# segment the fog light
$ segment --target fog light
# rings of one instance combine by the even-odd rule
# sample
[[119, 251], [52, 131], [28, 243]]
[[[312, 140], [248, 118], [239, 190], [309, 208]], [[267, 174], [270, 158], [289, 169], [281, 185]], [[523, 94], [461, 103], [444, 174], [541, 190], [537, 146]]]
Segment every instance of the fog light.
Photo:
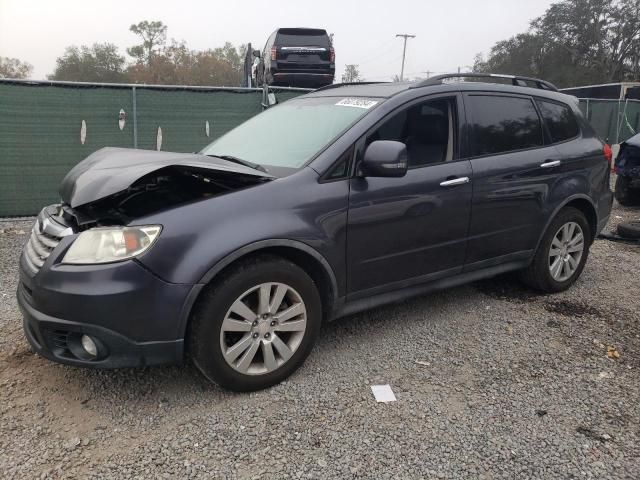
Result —
[[81, 344], [83, 348], [87, 353], [93, 357], [97, 357], [97, 348], [96, 344], [91, 337], [90, 337], [86, 335], [82, 335], [81, 340]]

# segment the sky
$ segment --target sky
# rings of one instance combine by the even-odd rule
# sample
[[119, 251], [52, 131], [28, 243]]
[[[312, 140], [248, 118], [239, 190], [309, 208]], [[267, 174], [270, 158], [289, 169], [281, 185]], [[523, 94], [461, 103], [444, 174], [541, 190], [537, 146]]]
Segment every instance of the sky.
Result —
[[346, 64], [357, 64], [364, 79], [375, 81], [389, 80], [400, 73], [403, 41], [394, 35], [401, 33], [414, 34], [416, 38], [408, 40], [405, 69], [405, 78], [425, 77], [429, 74], [469, 70], [477, 53], [487, 53], [494, 43], [526, 30], [531, 20], [543, 14], [553, 1], [547, 0], [369, 0], [322, 0], [316, 4], [303, 0], [279, 0], [272, 2], [253, 0], [234, 1], [204, 0], [107, 0], [0, 0], [0, 56], [18, 58], [35, 66], [32, 78], [43, 79], [55, 69], [55, 59], [63, 53], [66, 46], [108, 42], [116, 44], [124, 56], [126, 48], [137, 43], [137, 37], [128, 30], [131, 24], [144, 20], [160, 20], [168, 26], [168, 37], [186, 41], [191, 49], [203, 50], [220, 46], [227, 41], [237, 45], [250, 42], [260, 50], [271, 32], [280, 27], [308, 27], [323, 28], [333, 34], [336, 53], [336, 80], [340, 78]]

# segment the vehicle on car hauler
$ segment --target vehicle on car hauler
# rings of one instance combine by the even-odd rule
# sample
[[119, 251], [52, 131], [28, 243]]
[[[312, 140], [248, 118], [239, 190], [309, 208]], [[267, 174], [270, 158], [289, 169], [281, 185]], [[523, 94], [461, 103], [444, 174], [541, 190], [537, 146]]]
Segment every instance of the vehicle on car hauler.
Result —
[[254, 56], [260, 59], [256, 69], [256, 77], [254, 81], [256, 85], [264, 85], [298, 87], [317, 88], [328, 85], [333, 83], [335, 74], [335, 51], [332, 45], [331, 38], [324, 29], [300, 28], [279, 28], [269, 37], [262, 52], [254, 51]]
[[544, 293], [567, 290], [582, 272], [593, 240], [609, 219], [612, 202], [608, 166], [600, 140], [582, 116], [575, 100], [544, 81], [527, 78], [464, 74], [480, 81], [461, 82], [458, 75], [439, 76], [419, 83], [370, 84], [327, 87], [266, 110], [194, 154], [107, 148], [95, 152], [71, 170], [60, 185], [61, 203], [42, 209], [21, 257], [18, 301], [23, 313], [25, 335], [37, 353], [59, 363], [100, 368], [180, 363], [187, 353], [206, 377], [230, 389], [244, 391], [264, 388], [283, 380], [302, 364], [320, 333], [321, 322], [429, 291], [518, 270], [527, 284]]

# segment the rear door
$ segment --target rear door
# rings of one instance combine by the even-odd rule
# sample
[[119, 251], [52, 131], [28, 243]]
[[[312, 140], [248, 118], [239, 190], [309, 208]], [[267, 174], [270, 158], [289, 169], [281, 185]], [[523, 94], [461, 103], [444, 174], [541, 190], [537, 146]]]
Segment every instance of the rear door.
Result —
[[528, 96], [476, 92], [465, 94], [464, 99], [469, 125], [469, 145], [473, 175], [473, 195], [467, 259], [464, 270], [472, 270], [510, 261], [528, 258], [535, 248], [539, 237], [546, 224], [548, 196], [562, 169], [558, 151], [554, 146], [546, 144], [543, 125], [533, 98]]

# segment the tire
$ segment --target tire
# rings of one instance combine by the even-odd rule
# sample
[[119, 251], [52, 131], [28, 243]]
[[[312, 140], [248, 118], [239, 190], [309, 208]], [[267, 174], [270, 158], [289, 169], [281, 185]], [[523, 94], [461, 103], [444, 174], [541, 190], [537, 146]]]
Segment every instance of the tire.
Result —
[[636, 206], [640, 205], [640, 188], [634, 188], [631, 186], [632, 180], [630, 177], [618, 175], [616, 181], [614, 194], [617, 201], [623, 206]]
[[621, 223], [617, 226], [617, 230], [618, 234], [622, 237], [633, 239], [640, 239], [640, 221], [632, 221], [626, 222]]
[[[319, 334], [322, 316], [322, 304], [316, 285], [306, 272], [292, 262], [276, 256], [266, 255], [248, 259], [240, 263], [207, 288], [195, 308], [191, 319], [188, 337], [188, 347], [193, 362], [205, 377], [227, 389], [242, 392], [260, 390], [281, 382], [301, 366], [309, 354]], [[267, 292], [263, 298], [270, 298], [264, 305], [279, 303], [274, 309], [262, 307], [261, 292]], [[300, 312], [288, 319], [283, 314], [287, 308], [291, 312]], [[288, 287], [282, 298], [278, 303], [279, 293]], [[248, 307], [246, 311], [238, 302]]]
[[[586, 263], [591, 243], [591, 228], [584, 214], [579, 210], [572, 207], [566, 207], [560, 211], [552, 221], [542, 239], [531, 264], [521, 274], [522, 281], [529, 286], [544, 293], [557, 293], [568, 289], [579, 277]], [[562, 240], [562, 229], [568, 226], [568, 231], [578, 232], [578, 226], [582, 237], [579, 259], [577, 251], [567, 251], [576, 248], [580, 245], [572, 240], [566, 245]], [[552, 268], [557, 265], [556, 260], [560, 261], [560, 275], [554, 276]], [[552, 246], [555, 252], [561, 252], [557, 255], [553, 256]], [[572, 260], [564, 260], [567, 256], [571, 256]], [[570, 269], [566, 270], [564, 264], [568, 264]], [[574, 224], [574, 230], [570, 230]]]

